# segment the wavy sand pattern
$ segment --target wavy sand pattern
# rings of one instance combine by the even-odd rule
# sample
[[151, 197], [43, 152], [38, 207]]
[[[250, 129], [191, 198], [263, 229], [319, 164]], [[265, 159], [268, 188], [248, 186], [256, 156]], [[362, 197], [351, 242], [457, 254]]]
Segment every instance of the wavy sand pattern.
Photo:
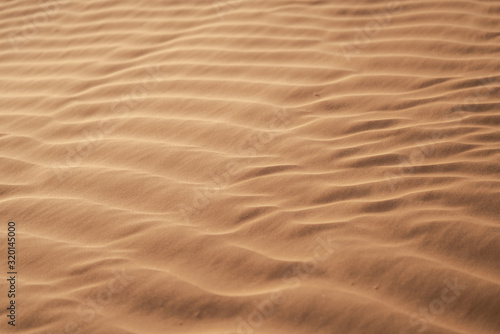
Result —
[[[3, 284], [1, 333], [44, 334], [282, 333], [375, 334], [383, 333], [500, 334], [500, 3], [496, 1], [287, 1], [222, 0], [218, 1], [47, 0], [43, 6], [36, 2], [4, 1], [0, 4], [1, 39], [0, 64], [0, 192], [3, 241], [6, 237], [6, 223], [11, 219], [18, 225], [19, 281], [17, 328], [7, 326]], [[2, 273], [7, 256], [1, 255]]]

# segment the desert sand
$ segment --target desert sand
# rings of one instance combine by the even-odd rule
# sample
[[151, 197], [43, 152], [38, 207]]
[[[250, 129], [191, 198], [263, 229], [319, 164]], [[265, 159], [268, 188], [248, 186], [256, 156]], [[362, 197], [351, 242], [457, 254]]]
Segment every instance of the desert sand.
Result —
[[0, 333], [39, 334], [244, 334], [415, 334], [500, 334], [500, 1], [362, 1], [220, 0], [214, 1], [105, 0], [2, 1], [0, 3], [0, 152], [1, 274], [8, 279], [7, 254], [8, 221], [16, 224], [16, 326], [9, 325], [9, 284], [2, 278]]

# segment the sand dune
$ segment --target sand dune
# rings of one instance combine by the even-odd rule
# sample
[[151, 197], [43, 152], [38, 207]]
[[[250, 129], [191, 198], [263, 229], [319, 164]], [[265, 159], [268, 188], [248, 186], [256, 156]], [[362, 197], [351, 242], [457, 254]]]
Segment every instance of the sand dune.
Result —
[[[500, 3], [493, 1], [266, 1], [224, 0], [216, 1], [48, 0], [44, 2], [3, 1], [0, 5], [0, 192], [3, 241], [7, 238], [7, 221], [17, 225], [17, 326], [8, 325], [8, 285], [1, 284], [2, 333], [42, 334], [279, 333], [377, 334], [381, 333], [500, 334]], [[7, 250], [0, 257], [1, 270], [7, 273]]]

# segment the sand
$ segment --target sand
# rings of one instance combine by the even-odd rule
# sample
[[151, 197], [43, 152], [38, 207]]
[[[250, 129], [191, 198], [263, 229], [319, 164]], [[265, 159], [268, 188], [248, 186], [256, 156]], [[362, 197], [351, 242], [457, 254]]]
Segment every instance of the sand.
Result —
[[0, 5], [0, 100], [0, 153], [1, 273], [6, 278], [8, 222], [16, 222], [16, 326], [9, 325], [6, 279], [0, 286], [1, 333], [39, 334], [162, 334], [166, 333], [257, 334], [389, 334], [500, 334], [500, 3], [496, 1], [360, 1], [220, 0], [216, 1], [50, 0], [44, 1], [2, 1]]

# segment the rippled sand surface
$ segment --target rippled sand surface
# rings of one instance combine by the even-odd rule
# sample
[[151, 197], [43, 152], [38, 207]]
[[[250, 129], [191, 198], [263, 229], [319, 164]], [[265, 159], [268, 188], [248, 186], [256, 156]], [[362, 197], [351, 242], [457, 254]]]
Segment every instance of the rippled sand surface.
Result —
[[499, 1], [311, 1], [269, 0], [171, 1], [47, 0], [44, 6], [35, 1], [1, 1], [0, 6], [0, 161], [1, 273], [7, 268], [7, 221], [17, 223], [18, 285], [16, 328], [7, 325], [7, 284], [2, 283], [0, 332], [26, 334], [244, 334], [416, 334], [499, 334], [500, 330], [500, 5]]

